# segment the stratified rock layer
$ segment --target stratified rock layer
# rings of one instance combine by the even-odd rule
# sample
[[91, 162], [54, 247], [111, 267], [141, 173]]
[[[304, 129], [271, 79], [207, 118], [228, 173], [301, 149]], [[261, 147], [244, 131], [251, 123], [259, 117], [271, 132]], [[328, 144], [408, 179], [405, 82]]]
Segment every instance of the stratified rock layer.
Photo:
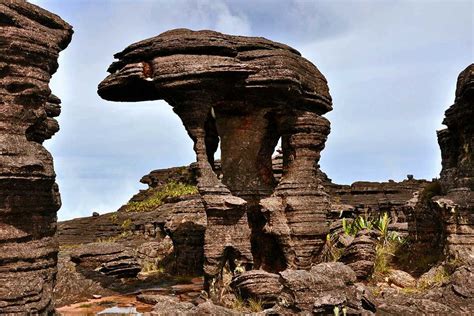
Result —
[[461, 72], [458, 78], [456, 91], [455, 102], [445, 113], [445, 118], [442, 123], [448, 128], [438, 131], [438, 141], [441, 149], [442, 159], [441, 183], [445, 192], [458, 188], [466, 188], [474, 191], [474, 64], [470, 64], [465, 70]]
[[52, 157], [41, 144], [59, 130], [59, 126], [54, 117], [60, 114], [60, 100], [52, 94], [48, 85], [51, 77], [58, 67], [57, 61], [59, 52], [66, 48], [71, 39], [72, 31], [71, 27], [57, 16], [25, 1], [1, 0], [0, 5], [0, 283], [0, 312], [13, 314], [42, 313], [53, 310], [52, 293], [55, 278], [58, 246], [54, 236], [56, 229], [56, 213], [60, 206], [59, 192], [55, 180]]
[[[328, 228], [326, 214], [330, 207], [329, 199], [316, 176], [320, 154], [330, 130], [329, 121], [320, 116], [333, 108], [326, 80], [316, 67], [290, 47], [261, 38], [224, 35], [218, 32], [177, 29], [131, 45], [115, 56], [118, 60], [109, 67], [110, 74], [99, 86], [98, 94], [106, 100], [121, 101], [166, 100], [181, 119], [194, 144], [197, 160], [195, 166], [198, 188], [206, 211], [207, 223], [204, 245], [204, 269], [208, 284], [219, 284], [223, 266], [228, 262], [230, 269], [255, 267], [273, 271], [281, 271], [288, 267], [307, 269], [319, 256]], [[272, 171], [272, 155], [280, 137], [282, 141], [282, 175], [278, 184]], [[220, 140], [222, 179], [216, 175], [214, 156]]]
[[420, 249], [419, 253], [425, 251], [427, 256], [436, 254], [440, 257], [448, 258], [467, 263], [474, 264], [474, 126], [474, 64], [470, 64], [458, 77], [455, 102], [445, 113], [445, 118], [443, 122], [448, 128], [438, 131], [438, 141], [441, 149], [442, 159], [442, 169], [439, 182], [426, 187], [409, 221], [409, 231], [415, 241], [414, 245]]
[[445, 242], [445, 255], [474, 265], [474, 64], [470, 64], [458, 77], [455, 102], [445, 113], [445, 118], [443, 122], [448, 128], [438, 132], [438, 141], [440, 145], [442, 156], [442, 168], [440, 180], [443, 192], [447, 195], [434, 199], [435, 212], [441, 215], [444, 230]]

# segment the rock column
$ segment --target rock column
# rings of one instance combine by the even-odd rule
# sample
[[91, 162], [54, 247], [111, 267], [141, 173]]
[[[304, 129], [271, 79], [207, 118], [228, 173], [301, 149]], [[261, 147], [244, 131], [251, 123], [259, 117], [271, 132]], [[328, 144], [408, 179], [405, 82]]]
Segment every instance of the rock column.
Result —
[[51, 155], [41, 144], [59, 130], [59, 124], [52, 118], [60, 114], [60, 100], [52, 94], [48, 86], [51, 77], [58, 67], [57, 61], [59, 52], [66, 48], [71, 39], [72, 31], [71, 27], [57, 16], [25, 1], [0, 1], [0, 284], [0, 313], [13, 314], [31, 314], [53, 312], [52, 294], [55, 280], [58, 246], [55, 236], [56, 228], [56, 213], [61, 205]]

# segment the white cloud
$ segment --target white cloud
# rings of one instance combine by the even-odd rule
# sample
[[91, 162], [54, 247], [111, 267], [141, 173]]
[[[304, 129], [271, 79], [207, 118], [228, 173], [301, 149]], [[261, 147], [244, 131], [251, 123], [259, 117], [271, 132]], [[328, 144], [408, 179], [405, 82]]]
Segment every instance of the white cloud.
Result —
[[96, 93], [97, 84], [106, 76], [106, 69], [113, 60], [112, 55], [130, 44], [173, 28], [212, 29], [232, 34], [262, 36], [291, 45], [318, 66], [328, 79], [334, 102], [334, 111], [328, 114], [333, 128], [320, 162], [323, 168], [334, 181], [401, 179], [409, 173], [428, 178], [436, 176], [440, 168], [440, 157], [435, 131], [439, 127], [444, 111], [453, 101], [456, 75], [473, 60], [473, 2], [467, 1], [302, 1], [245, 0], [237, 1], [211, 0], [141, 1], [125, 1], [35, 0], [74, 26], [75, 33], [71, 45], [61, 54], [59, 71], [53, 78], [52, 89], [63, 101], [63, 112], [60, 117], [61, 131], [47, 145], [55, 156], [56, 169], [64, 203], [59, 215], [60, 219], [89, 215], [94, 210], [109, 211], [118, 207], [142, 186], [138, 181], [140, 177], [153, 169], [189, 163], [194, 159], [191, 142], [181, 123], [168, 105], [158, 102], [132, 104], [107, 102], [100, 99]]

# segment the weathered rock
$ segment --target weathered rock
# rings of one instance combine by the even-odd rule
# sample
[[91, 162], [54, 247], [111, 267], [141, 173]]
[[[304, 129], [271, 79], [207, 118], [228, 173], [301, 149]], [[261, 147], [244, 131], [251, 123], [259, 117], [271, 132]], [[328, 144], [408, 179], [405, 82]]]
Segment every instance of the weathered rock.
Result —
[[445, 118], [442, 123], [448, 127], [438, 132], [438, 140], [442, 155], [442, 167], [440, 182], [443, 190], [447, 195], [435, 200], [435, 207], [439, 210], [443, 223], [445, 242], [445, 255], [474, 264], [474, 64], [472, 64], [459, 74], [457, 84], [455, 102], [445, 113]]
[[474, 265], [474, 191], [467, 189], [451, 190], [448, 195], [438, 198], [433, 198], [432, 208], [435, 214], [439, 215], [442, 222], [443, 231], [439, 234], [444, 238], [444, 255], [452, 259], [467, 263]]
[[186, 302], [180, 302], [178, 298], [176, 297], [160, 295], [149, 295], [146, 294], [142, 295], [138, 295], [137, 300], [141, 301], [148, 304], [155, 304], [153, 312], [149, 313], [149, 315], [185, 315], [191, 312], [191, 310], [196, 307], [192, 303]]
[[93, 294], [107, 296], [114, 294], [114, 291], [109, 289], [98, 281], [87, 277], [77, 271], [76, 266], [70, 259], [69, 255], [60, 255], [58, 261], [58, 270], [56, 284], [54, 288], [55, 308], [59, 307], [77, 302], [85, 301], [91, 298]]
[[149, 313], [145, 313], [145, 315], [219, 315], [228, 316], [241, 315], [243, 314], [214, 304], [210, 301], [207, 301], [196, 306], [188, 302], [180, 302], [178, 298], [174, 297], [159, 295], [141, 295], [136, 298], [143, 302], [155, 304], [153, 311]]
[[262, 270], [252, 270], [244, 272], [233, 279], [231, 285], [235, 293], [237, 293], [242, 299], [257, 298], [262, 301], [265, 306], [269, 305], [271, 306], [276, 304], [283, 286], [280, 283], [278, 274], [269, 273]]
[[[195, 143], [197, 184], [206, 211], [207, 221], [204, 251], [205, 256], [204, 269], [209, 284], [219, 283], [223, 266], [228, 262], [232, 270], [243, 265], [247, 270], [254, 265], [272, 271], [280, 271], [288, 266], [306, 268], [319, 256], [328, 228], [325, 214], [329, 208], [329, 200], [316, 176], [319, 157], [329, 131], [329, 122], [321, 116], [332, 108], [326, 80], [317, 68], [290, 47], [261, 38], [232, 36], [210, 31], [193, 31], [180, 29], [166, 32], [156, 37], [133, 44], [114, 56], [119, 59], [109, 67], [110, 74], [99, 86], [99, 95], [107, 100], [121, 101], [166, 100], [180, 117], [188, 133]], [[272, 172], [272, 154], [280, 137], [282, 138], [283, 172], [278, 186]], [[222, 182], [214, 171], [214, 155], [221, 140], [221, 158]], [[275, 262], [275, 256], [284, 260]]]
[[440, 176], [439, 183], [428, 186], [423, 192], [422, 197], [414, 210], [409, 223], [409, 232], [418, 253], [425, 257], [434, 253], [441, 257], [448, 257], [467, 263], [474, 263], [474, 145], [474, 64], [470, 64], [459, 76], [457, 83], [455, 102], [445, 113], [445, 118], [442, 123], [448, 127], [437, 133], [442, 156], [442, 169]]
[[161, 262], [166, 258], [173, 254], [173, 243], [168, 235], [164, 239], [158, 242], [147, 242], [140, 245], [137, 249], [137, 259], [139, 263], [142, 267], [150, 265], [154, 267], [159, 267]]
[[355, 238], [349, 246], [345, 249], [340, 261], [346, 264], [355, 271], [358, 279], [364, 280], [371, 276], [374, 269], [378, 232], [371, 230], [362, 230], [357, 233]]
[[141, 268], [131, 251], [126, 249], [124, 246], [116, 243], [93, 243], [91, 244], [87, 244], [72, 250], [71, 253], [71, 260], [75, 263], [86, 269], [98, 271], [107, 275], [116, 276], [121, 278], [126, 277], [135, 277], [140, 272]]
[[470, 266], [462, 266], [455, 271], [451, 277], [451, 283], [452, 289], [455, 293], [463, 298], [471, 299], [471, 304], [474, 298], [474, 267]]
[[412, 199], [414, 194], [422, 191], [430, 182], [423, 180], [412, 179], [399, 182], [392, 181], [384, 182], [377, 182], [359, 181], [355, 182], [350, 185], [341, 185], [332, 183], [329, 178], [323, 183], [326, 190], [331, 196], [333, 205], [343, 204], [350, 205], [354, 208], [354, 215], [365, 214], [369, 214], [373, 216], [386, 212], [388, 212], [392, 220], [392, 224], [399, 223], [407, 223], [407, 202]]
[[442, 123], [448, 128], [438, 131], [438, 141], [441, 149], [442, 159], [442, 168], [440, 180], [445, 192], [458, 188], [467, 188], [474, 191], [474, 64], [471, 64], [464, 70], [459, 75], [456, 89], [455, 102], [445, 113], [445, 118]]
[[312, 267], [310, 271], [300, 270], [286, 270], [280, 273], [280, 281], [283, 286], [282, 294], [279, 299], [279, 305], [288, 313], [313, 311], [312, 312], [318, 314], [332, 314], [336, 306], [342, 311], [342, 308], [346, 307], [349, 314], [354, 313], [362, 313], [369, 314], [376, 311], [370, 295], [363, 285], [359, 284], [355, 285], [357, 277], [354, 271], [347, 266], [341, 263], [322, 263]]
[[408, 273], [404, 271], [400, 270], [391, 270], [388, 275], [388, 281], [393, 284], [394, 284], [399, 287], [404, 288], [414, 288], [417, 284], [415, 279]]
[[10, 314], [43, 313], [52, 311], [52, 293], [55, 279], [58, 247], [54, 236], [56, 229], [56, 213], [60, 206], [60, 200], [51, 155], [42, 145], [43, 141], [52, 137], [60, 128], [54, 117], [60, 114], [60, 100], [52, 94], [48, 85], [51, 77], [59, 67], [57, 61], [59, 52], [67, 47], [71, 39], [72, 27], [57, 16], [25, 1], [2, 0], [0, 4], [0, 272], [0, 312]]
[[[113, 239], [122, 243], [131, 240], [142, 239], [141, 243], [149, 241], [160, 242], [168, 235], [173, 243], [173, 250], [172, 259], [166, 264], [169, 271], [179, 275], [201, 275], [203, 270], [204, 244], [204, 233], [206, 225], [205, 211], [200, 199], [190, 198], [176, 203], [167, 203], [157, 207], [155, 211], [130, 213], [126, 212], [118, 212], [101, 215], [97, 217], [88, 217], [76, 219], [59, 223], [59, 240], [61, 245], [73, 245], [91, 243], [96, 241]], [[129, 223], [127, 232], [131, 233], [125, 239], [121, 238], [124, 223]]]

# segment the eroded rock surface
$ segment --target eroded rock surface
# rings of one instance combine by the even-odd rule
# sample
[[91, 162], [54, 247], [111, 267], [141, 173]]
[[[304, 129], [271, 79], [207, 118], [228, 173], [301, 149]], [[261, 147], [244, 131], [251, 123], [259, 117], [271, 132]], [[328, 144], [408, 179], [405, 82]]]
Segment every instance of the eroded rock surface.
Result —
[[71, 261], [86, 269], [100, 272], [106, 275], [115, 276], [120, 278], [131, 277], [135, 277], [140, 272], [141, 268], [132, 252], [121, 245], [116, 243], [91, 243], [75, 249], [70, 253]]
[[50, 138], [59, 130], [59, 125], [54, 118], [60, 114], [60, 100], [52, 94], [48, 85], [51, 77], [56, 71], [58, 67], [57, 59], [60, 51], [66, 48], [72, 37], [72, 27], [57, 16], [25, 1], [1, 0], [0, 5], [0, 283], [0, 312], [12, 314], [45, 313], [53, 309], [52, 294], [56, 272], [58, 246], [54, 235], [56, 231], [56, 213], [60, 206], [60, 200], [51, 155], [42, 145], [43, 141]]
[[[209, 284], [219, 280], [222, 268], [228, 262], [232, 270], [238, 267], [250, 268], [255, 267], [273, 271], [283, 270], [287, 267], [308, 268], [313, 261], [317, 261], [328, 229], [326, 214], [329, 207], [329, 199], [316, 176], [319, 158], [329, 131], [329, 121], [320, 116], [333, 108], [325, 78], [312, 63], [301, 57], [297, 51], [285, 45], [260, 38], [232, 36], [210, 31], [194, 31], [179, 29], [166, 32], [156, 37], [133, 44], [114, 56], [119, 59], [109, 67], [110, 74], [99, 86], [99, 95], [107, 100], [120, 101], [166, 100], [181, 119], [195, 145], [197, 183], [206, 212], [207, 222], [204, 245], [204, 269]], [[281, 179], [278, 184], [272, 173], [272, 155], [280, 137], [282, 141], [283, 166]], [[222, 179], [215, 174], [214, 154], [220, 140]]]
[[437, 132], [442, 156], [442, 167], [438, 187], [428, 186], [423, 199], [419, 202], [413, 213], [410, 231], [419, 246], [421, 254], [425, 248], [429, 253], [439, 253], [440, 258], [446, 258], [472, 264], [474, 263], [474, 147], [474, 64], [470, 64], [458, 77], [455, 102], [445, 113], [445, 118], [442, 123], [448, 127]]

